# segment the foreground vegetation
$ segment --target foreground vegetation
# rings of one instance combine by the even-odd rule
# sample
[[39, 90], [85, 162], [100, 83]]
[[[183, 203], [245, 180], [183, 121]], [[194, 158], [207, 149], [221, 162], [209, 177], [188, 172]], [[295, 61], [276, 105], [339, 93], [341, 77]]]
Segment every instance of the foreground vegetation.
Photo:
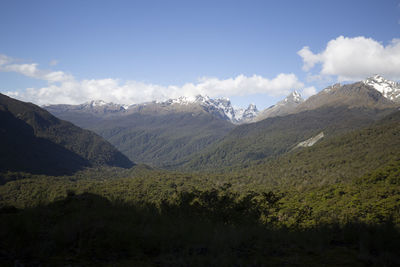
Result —
[[[0, 234], [2, 243], [0, 263], [4, 265], [19, 263], [29, 266], [50, 265], [86, 265], [157, 266], [253, 266], [278, 265], [327, 266], [350, 265], [361, 266], [366, 265], [387, 266], [399, 264], [400, 260], [398, 252], [400, 236], [398, 230], [389, 222], [377, 225], [371, 225], [355, 222], [342, 225], [335, 223], [317, 225], [307, 228], [293, 228], [277, 227], [259, 222], [259, 215], [268, 210], [259, 206], [255, 208], [251, 196], [238, 201], [226, 196], [215, 197], [215, 192], [203, 192], [199, 194], [184, 194], [177, 198], [174, 203], [163, 203], [159, 206], [149, 205], [144, 206], [113, 202], [97, 195], [85, 194], [68, 197], [50, 204], [20, 211], [14, 210], [2, 211]], [[218, 200], [212, 206], [208, 205], [210, 199]], [[258, 203], [271, 205], [270, 201], [263, 200]]]
[[[331, 185], [269, 190], [257, 182], [247, 181], [229, 183], [229, 178], [224, 176], [193, 175], [153, 170], [141, 165], [130, 170], [112, 169], [98, 169], [67, 177], [32, 176], [28, 178], [8, 182], [0, 187], [1, 204], [0, 219], [0, 263], [4, 265], [21, 264], [28, 266], [49, 265], [96, 265], [205, 266], [325, 265], [329, 266], [356, 265], [394, 266], [400, 264], [400, 160], [396, 160], [369, 174], [354, 180], [350, 183], [339, 183]], [[17, 174], [6, 174], [15, 178]]]

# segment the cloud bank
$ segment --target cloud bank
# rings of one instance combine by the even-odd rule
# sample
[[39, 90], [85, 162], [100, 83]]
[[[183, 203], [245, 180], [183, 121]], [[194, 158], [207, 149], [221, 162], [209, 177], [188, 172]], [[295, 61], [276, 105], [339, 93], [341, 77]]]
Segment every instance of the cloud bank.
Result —
[[52, 71], [39, 69], [37, 63], [25, 64], [18, 64], [11, 58], [4, 55], [0, 55], [0, 71], [12, 72], [16, 72], [29, 77], [47, 81], [48, 85], [42, 88], [29, 88], [21, 92], [4, 92], [9, 96], [41, 105], [48, 104], [57, 104], [61, 103], [70, 104], [79, 104], [87, 101], [100, 99], [109, 102], [128, 104], [139, 103], [156, 100], [160, 101], [181, 96], [194, 96], [200, 94], [212, 97], [227, 96], [243, 96], [255, 94], [264, 94], [272, 96], [285, 96], [294, 89], [300, 89], [305, 85], [293, 74], [280, 74], [271, 80], [258, 75], [249, 76], [239, 75], [233, 78], [223, 79], [206, 77], [200, 78], [196, 83], [187, 83], [181, 86], [170, 85], [166, 86], [136, 81], [122, 81], [118, 79], [107, 78], [109, 79], [76, 80], [73, 76], [62, 71]]
[[386, 46], [371, 38], [361, 37], [349, 38], [341, 36], [328, 42], [325, 50], [319, 53], [313, 53], [308, 46], [303, 47], [297, 54], [303, 59], [303, 71], [311, 71], [317, 66], [321, 66], [318, 75], [323, 76], [336, 76], [339, 81], [355, 81], [364, 79], [375, 74], [380, 74], [388, 78], [398, 80], [400, 79], [400, 39], [394, 39]]

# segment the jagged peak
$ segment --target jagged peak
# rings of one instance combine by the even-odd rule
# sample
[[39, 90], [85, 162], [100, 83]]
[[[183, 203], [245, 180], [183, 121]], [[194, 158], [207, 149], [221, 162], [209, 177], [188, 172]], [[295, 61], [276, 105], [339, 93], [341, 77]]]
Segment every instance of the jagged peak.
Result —
[[255, 104], [254, 103], [250, 103], [246, 109], [246, 111], [249, 110], [250, 111], [251, 110], [258, 111], [258, 110]]
[[156, 100], [156, 103], [173, 104], [181, 104], [185, 105], [192, 104], [209, 105], [213, 104], [216, 105], [220, 105], [228, 107], [231, 107], [231, 103], [229, 98], [225, 97], [215, 98], [211, 98], [207, 95], [199, 95], [201, 94], [194, 96], [183, 96], [173, 99], [169, 99], [165, 101], [160, 102]]
[[304, 101], [304, 99], [302, 98], [300, 93], [296, 90], [295, 90], [289, 94], [283, 101], [284, 103], [289, 102], [294, 102], [299, 103]]
[[296, 90], [295, 90], [290, 94], [296, 97], [301, 97], [301, 94]]

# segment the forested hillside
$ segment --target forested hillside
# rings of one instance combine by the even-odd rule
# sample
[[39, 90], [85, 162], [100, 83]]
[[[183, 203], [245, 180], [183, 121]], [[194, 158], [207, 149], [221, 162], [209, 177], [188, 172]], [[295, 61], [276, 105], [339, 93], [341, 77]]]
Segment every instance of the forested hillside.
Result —
[[392, 110], [383, 110], [360, 108], [349, 109], [346, 107], [327, 107], [293, 114], [282, 117], [269, 118], [260, 122], [246, 125], [241, 125], [236, 128], [220, 141], [195, 157], [185, 167], [188, 169], [212, 169], [250, 163], [262, 159], [279, 155], [288, 152], [292, 149], [299, 143], [316, 135], [323, 131], [327, 137], [336, 135], [368, 125], [394, 111]]
[[398, 111], [385, 117], [381, 120], [369, 126], [356, 130], [330, 137], [325, 137], [316, 144], [311, 147], [302, 147], [294, 148], [289, 152], [280, 156], [255, 162], [245, 168], [241, 165], [232, 168], [234, 173], [239, 173], [243, 176], [250, 177], [270, 186], [283, 186], [287, 187], [296, 186], [307, 186], [312, 185], [317, 187], [321, 185], [352, 181], [355, 177], [359, 177], [369, 172], [371, 172], [389, 163], [400, 159], [400, 113]]

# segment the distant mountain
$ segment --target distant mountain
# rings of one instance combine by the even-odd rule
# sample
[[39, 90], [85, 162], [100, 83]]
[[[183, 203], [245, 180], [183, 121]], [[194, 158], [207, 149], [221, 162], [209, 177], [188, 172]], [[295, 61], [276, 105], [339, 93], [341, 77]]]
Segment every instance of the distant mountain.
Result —
[[227, 99], [214, 100], [207, 97], [199, 96], [195, 98], [187, 98], [183, 97], [162, 102], [152, 102], [129, 106], [128, 108], [105, 104], [101, 106], [101, 113], [96, 106], [86, 104], [73, 106], [57, 105], [45, 107], [56, 116], [62, 119], [68, 120], [84, 128], [92, 130], [104, 137], [132, 160], [139, 163], [144, 163], [160, 167], [170, 167], [182, 161], [223, 137], [234, 127], [228, 116], [234, 117], [234, 111]]
[[236, 121], [234, 108], [232, 107], [229, 99], [225, 98], [212, 99], [207, 96], [198, 95], [195, 97], [180, 97], [176, 99], [170, 99], [166, 101], [162, 102], [155, 102], [162, 105], [169, 105], [178, 106], [182, 105], [187, 106], [197, 105], [201, 106], [204, 110], [210, 114], [222, 119], [233, 122]]
[[231, 122], [235, 124], [239, 124], [244, 123], [248, 121], [257, 115], [258, 111], [254, 104], [250, 104], [247, 109], [235, 108], [232, 106], [230, 100], [227, 98], [219, 98], [213, 99], [207, 96], [198, 95], [195, 97], [182, 97], [175, 99], [171, 99], [164, 102], [157, 102], [163, 105], [199, 105], [207, 112], [217, 117]]
[[62, 119], [72, 122], [78, 126], [84, 128], [91, 128], [87, 125], [95, 125], [105, 117], [110, 117], [114, 115], [125, 114], [129, 106], [111, 103], [107, 103], [101, 100], [94, 100], [92, 101], [77, 105], [60, 104], [56, 105], [50, 105], [42, 107], [55, 116]]
[[362, 82], [372, 87], [381, 93], [385, 97], [390, 100], [399, 103], [400, 101], [400, 83], [384, 79], [383, 77], [379, 75], [375, 75], [375, 76], [368, 78]]
[[284, 99], [276, 104], [260, 112], [254, 120], [258, 121], [271, 117], [282, 116], [294, 113], [298, 105], [304, 102], [304, 100], [301, 96], [297, 91], [294, 91]]
[[22, 102], [0, 94], [0, 116], [1, 120], [0, 131], [0, 172], [5, 171], [21, 171], [34, 173], [53, 174], [70, 174], [85, 167], [107, 165], [105, 166], [131, 167], [133, 163], [109, 143], [99, 136], [89, 131], [80, 128], [68, 122], [58, 119], [45, 110], [33, 104]]
[[125, 111], [128, 107], [129, 106], [111, 103], [106, 103], [105, 101], [99, 100], [94, 100], [89, 102], [88, 102], [78, 105], [65, 105], [67, 104], [53, 105], [46, 106], [44, 107], [48, 110], [52, 110], [60, 112], [72, 111], [76, 111], [78, 112], [80, 111], [103, 115], [106, 114], [111, 114]]
[[259, 112], [255, 104], [249, 104], [249, 106], [245, 109], [243, 109], [239, 108], [235, 110], [235, 117], [238, 118], [238, 123], [243, 124], [241, 123], [246, 123], [253, 122], [256, 117], [258, 116]]

